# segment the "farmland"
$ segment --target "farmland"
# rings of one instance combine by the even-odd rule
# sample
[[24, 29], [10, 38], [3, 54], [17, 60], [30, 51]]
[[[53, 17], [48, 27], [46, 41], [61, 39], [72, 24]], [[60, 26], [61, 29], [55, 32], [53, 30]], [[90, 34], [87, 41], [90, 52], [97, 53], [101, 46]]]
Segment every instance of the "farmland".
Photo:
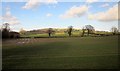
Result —
[[[32, 38], [32, 37], [50, 37], [48, 36], [48, 33], [45, 33], [45, 32], [44, 33], [39, 33], [38, 31], [37, 33], [26, 32], [25, 34], [21, 34], [21, 37], [31, 37]], [[61, 32], [56, 31], [54, 34], [52, 34], [52, 37], [68, 37], [69, 36], [67, 32], [66, 33], [64, 31], [66, 31], [67, 29], [63, 29]], [[77, 30], [77, 31], [72, 31], [72, 35], [74, 37], [76, 36], [76, 37], [80, 37], [82, 35], [83, 31], [80, 30]], [[96, 34], [105, 34], [105, 35], [112, 35], [112, 33], [111, 32], [104, 32], [104, 31], [95, 32]], [[97, 36], [95, 34], [91, 36]], [[86, 32], [87, 33], [87, 32]], [[86, 35], [87, 35], [87, 34]], [[90, 36], [90, 35], [89, 36]]]
[[4, 40], [3, 42], [3, 46], [2, 50], [3, 54], [3, 69], [117, 69], [118, 67], [118, 36], [106, 36], [102, 37], [75, 37], [57, 38], [22, 38], [18, 39]]
[[85, 69], [94, 70], [103, 69], [108, 70], [108, 71], [112, 69], [117, 70], [120, 68], [119, 55], [120, 57], [119, 51], [118, 40], [120, 33], [120, 27], [119, 23], [120, 19], [118, 13], [119, 6], [119, 2], [115, 0], [114, 1], [110, 0], [110, 2], [107, 0], [75, 0], [77, 1], [71, 0], [4, 0], [0, 0], [0, 6], [1, 4], [0, 11], [1, 12], [0, 19], [0, 36], [1, 42], [0, 40], [1, 45], [0, 50], [1, 48], [1, 64], [0, 64], [3, 71], [6, 70], [10, 71], [11, 70], [23, 71], [24, 70], [39, 70], [43, 71], [48, 70], [55, 70], [57, 71], [59, 69], [64, 71], [65, 70], [74, 70]]

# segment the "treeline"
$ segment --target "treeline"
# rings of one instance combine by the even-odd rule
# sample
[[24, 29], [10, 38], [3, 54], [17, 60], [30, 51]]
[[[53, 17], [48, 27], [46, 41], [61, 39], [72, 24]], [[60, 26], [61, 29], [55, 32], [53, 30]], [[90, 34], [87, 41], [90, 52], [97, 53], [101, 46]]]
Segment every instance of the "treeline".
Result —
[[60, 29], [62, 30], [59, 29], [49, 28], [41, 30], [36, 30], [26, 31], [22, 29], [21, 29], [19, 33], [17, 32], [11, 31], [9, 26], [11, 26], [7, 23], [5, 23], [4, 25], [3, 23], [2, 29], [0, 31], [2, 34], [2, 38], [18, 38], [21, 36], [19, 35], [33, 34], [42, 34], [47, 33], [49, 37], [50, 37], [56, 33], [60, 32], [59, 33], [61, 32], [65, 34], [68, 34], [69, 37], [71, 37], [73, 32], [78, 32], [82, 34], [78, 36], [84, 37], [82, 36], [88, 36], [92, 35], [97, 36], [105, 36], [114, 35], [118, 35], [119, 33], [117, 28], [116, 27], [112, 27], [111, 30], [111, 31], [108, 35], [108, 32], [103, 31], [105, 32], [101, 31], [95, 31], [94, 27], [91, 25], [86, 25], [81, 29], [77, 29], [77, 30], [72, 27], [74, 26], [69, 26], [69, 27], [65, 29]]
[[2, 37], [3, 39], [14, 38], [19, 38], [20, 36], [21, 35], [17, 32], [11, 31], [8, 23], [4, 23], [6, 24], [3, 24], [2, 29], [1, 27], [0, 33], [2, 33]]
[[[60, 29], [52, 28], [40, 29], [36, 30], [26, 31], [22, 29], [20, 32], [22, 35], [28, 35], [37, 34], [35, 35], [40, 34], [48, 34], [49, 37], [53, 36], [57, 36], [58, 33], [64, 34], [68, 34], [68, 36], [75, 36], [74, 33], [78, 32], [76, 33], [80, 33], [77, 35], [82, 37], [85, 36], [92, 36], [90, 35], [95, 36], [104, 36], [117, 35], [119, 34], [118, 29], [115, 28], [117, 27], [112, 27], [111, 30], [111, 32], [103, 31], [95, 31], [94, 27], [90, 25], [86, 25], [81, 29], [74, 29], [73, 26], [69, 26], [68, 28]], [[40, 37], [39, 35], [38, 37]]]

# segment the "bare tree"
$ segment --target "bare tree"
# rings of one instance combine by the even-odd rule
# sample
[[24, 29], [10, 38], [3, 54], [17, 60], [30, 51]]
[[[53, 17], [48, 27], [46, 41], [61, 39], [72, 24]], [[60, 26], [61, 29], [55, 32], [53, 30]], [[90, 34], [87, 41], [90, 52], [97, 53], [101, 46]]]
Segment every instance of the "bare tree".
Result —
[[70, 37], [72, 34], [73, 26], [69, 26], [68, 29], [68, 33]]
[[112, 27], [111, 30], [111, 32], [114, 34], [112, 35], [116, 35], [118, 33], [118, 29], [116, 27]]

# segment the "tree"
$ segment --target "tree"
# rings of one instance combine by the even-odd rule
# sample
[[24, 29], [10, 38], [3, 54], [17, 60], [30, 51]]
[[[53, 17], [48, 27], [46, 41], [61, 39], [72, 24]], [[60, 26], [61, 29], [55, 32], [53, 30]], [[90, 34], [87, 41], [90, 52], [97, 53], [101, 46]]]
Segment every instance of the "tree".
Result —
[[118, 29], [116, 27], [112, 27], [111, 30], [111, 32], [114, 34], [112, 35], [116, 35], [118, 33]]
[[84, 26], [82, 30], [83, 31], [82, 36], [83, 38], [85, 31]]
[[2, 29], [2, 38], [9, 38], [9, 36], [10, 28], [8, 23], [4, 23], [6, 24], [3, 24]]
[[83, 32], [82, 36], [84, 36], [86, 29], [87, 31], [88, 36], [89, 34], [93, 34], [95, 31], [94, 27], [90, 25], [85, 25], [85, 27], [83, 27], [83, 30], [82, 28]]
[[55, 31], [51, 28], [49, 28], [47, 32], [49, 36], [50, 38], [52, 33], [53, 34]]
[[69, 26], [68, 29], [68, 33], [70, 37], [72, 34], [73, 26]]
[[2, 37], [2, 30], [0, 28], [0, 41]]
[[26, 31], [22, 28], [20, 30], [20, 34], [25, 34]]

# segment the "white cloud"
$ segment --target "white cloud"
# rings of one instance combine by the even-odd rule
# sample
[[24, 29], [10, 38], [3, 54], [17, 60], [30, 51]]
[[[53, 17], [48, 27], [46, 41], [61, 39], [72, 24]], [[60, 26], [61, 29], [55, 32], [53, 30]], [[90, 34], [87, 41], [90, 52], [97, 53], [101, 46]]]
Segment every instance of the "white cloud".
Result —
[[34, 8], [38, 6], [39, 6], [39, 0], [30, 0], [25, 4], [26, 5], [21, 8], [25, 9], [29, 9]]
[[86, 0], [87, 3], [93, 3], [99, 1], [97, 0]]
[[30, 0], [25, 4], [26, 5], [21, 8], [26, 9], [32, 9], [37, 7], [41, 4], [57, 4], [57, 0]]
[[53, 15], [49, 13], [45, 15], [48, 17], [51, 17]]
[[92, 19], [95, 20], [93, 19], [100, 21], [113, 21], [118, 20], [118, 5], [114, 5], [113, 7], [108, 9], [107, 11], [103, 12], [99, 12], [95, 14], [91, 14], [87, 17], [90, 19]]
[[119, 2], [119, 0], [104, 0], [104, 2]]
[[1, 20], [5, 21], [3, 22], [8, 22], [10, 24], [20, 24], [20, 22], [16, 17], [11, 15], [10, 8], [6, 8], [6, 14], [1, 17]]
[[100, 6], [101, 7], [108, 7], [109, 5], [110, 4], [106, 3]]
[[71, 8], [64, 13], [65, 14], [60, 15], [61, 18], [66, 18], [79, 17], [83, 15], [88, 11], [88, 7], [85, 5], [81, 6], [77, 6], [79, 7], [75, 6], [71, 7]]
[[43, 3], [50, 4], [57, 4], [57, 0], [45, 0], [45, 2]]

